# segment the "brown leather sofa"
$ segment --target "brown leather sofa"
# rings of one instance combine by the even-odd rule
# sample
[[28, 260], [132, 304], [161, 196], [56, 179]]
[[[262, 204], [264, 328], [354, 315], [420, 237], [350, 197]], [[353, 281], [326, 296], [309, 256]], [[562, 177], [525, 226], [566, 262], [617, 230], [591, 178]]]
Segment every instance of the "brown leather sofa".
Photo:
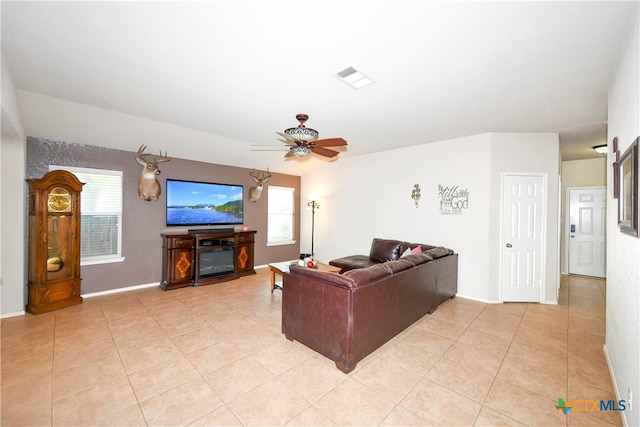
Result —
[[[374, 239], [372, 250], [375, 256], [382, 254], [382, 247], [373, 247], [382, 244], [394, 259], [380, 262], [376, 258], [357, 256], [349, 260], [351, 266], [358, 262], [368, 263], [366, 267], [352, 268], [346, 265], [344, 274], [334, 274], [294, 265], [283, 276], [282, 331], [288, 340], [295, 340], [333, 360], [341, 371], [347, 373], [354, 369], [358, 362], [426, 314], [432, 312], [446, 299], [454, 297], [457, 291], [457, 273], [458, 255], [446, 248], [420, 245], [424, 250], [420, 253], [401, 256], [407, 247], [417, 246], [405, 242]], [[329, 262], [345, 263], [346, 258]]]

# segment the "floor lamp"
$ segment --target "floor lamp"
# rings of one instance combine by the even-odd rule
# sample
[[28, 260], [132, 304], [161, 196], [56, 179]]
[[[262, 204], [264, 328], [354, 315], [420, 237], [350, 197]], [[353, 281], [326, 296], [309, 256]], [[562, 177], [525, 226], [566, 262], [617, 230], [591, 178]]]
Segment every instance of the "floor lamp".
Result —
[[311, 256], [313, 257], [315, 256], [314, 249], [314, 242], [315, 214], [316, 209], [319, 209], [319, 204], [314, 200], [312, 200], [307, 203], [307, 206], [311, 209], [312, 213], [312, 226], [311, 247]]

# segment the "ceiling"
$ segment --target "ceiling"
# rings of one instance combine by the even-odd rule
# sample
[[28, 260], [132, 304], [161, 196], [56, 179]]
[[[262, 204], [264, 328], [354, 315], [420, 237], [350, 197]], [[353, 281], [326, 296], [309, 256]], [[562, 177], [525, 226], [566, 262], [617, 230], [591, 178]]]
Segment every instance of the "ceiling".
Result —
[[[349, 144], [337, 159], [488, 132], [559, 132], [563, 161], [597, 156], [590, 147], [606, 143], [607, 92], [639, 2], [523, 2], [375, 1], [226, 0], [198, 2], [55, 2], [1, 2], [2, 50], [19, 95], [26, 134], [53, 139], [61, 134], [70, 141], [136, 151], [141, 142], [154, 149], [168, 150], [170, 156], [300, 175], [328, 161], [322, 158], [286, 159], [276, 132], [297, 125], [295, 114], [308, 113], [307, 126], [317, 129], [322, 137], [344, 137]], [[97, 130], [89, 141], [62, 120], [40, 121], [30, 119], [36, 108], [26, 100], [52, 97], [165, 123], [199, 138], [170, 138], [127, 129], [127, 136], [106, 138]], [[333, 75], [352, 66], [376, 82], [356, 91]], [[278, 151], [254, 151], [253, 144], [275, 144]], [[66, 114], [56, 108], [47, 114]]]

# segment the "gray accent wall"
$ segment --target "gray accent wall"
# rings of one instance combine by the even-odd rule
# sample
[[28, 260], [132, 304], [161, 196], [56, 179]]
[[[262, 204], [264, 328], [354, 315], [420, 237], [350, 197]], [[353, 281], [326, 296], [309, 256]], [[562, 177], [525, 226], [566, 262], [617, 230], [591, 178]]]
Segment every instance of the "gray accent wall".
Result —
[[[255, 259], [256, 266], [274, 262], [296, 259], [300, 252], [298, 244], [268, 247], [266, 243], [267, 219], [267, 186], [272, 185], [294, 188], [296, 196], [295, 206], [300, 206], [300, 177], [291, 175], [273, 173], [259, 200], [254, 203], [249, 201], [248, 190], [256, 184], [250, 176], [250, 169], [172, 158], [169, 162], [159, 163], [161, 174], [157, 176], [163, 192], [157, 202], [141, 200], [138, 196], [138, 184], [141, 168], [135, 160], [138, 147], [132, 147], [132, 151], [125, 151], [40, 138], [27, 137], [26, 178], [39, 178], [49, 171], [49, 165], [118, 170], [123, 171], [123, 207], [122, 254], [125, 260], [119, 263], [82, 266], [82, 294], [86, 294], [161, 282], [162, 232], [184, 230], [188, 228], [166, 227], [165, 210], [166, 206], [165, 181], [169, 178], [240, 185], [244, 185], [244, 224], [252, 230], [256, 230]], [[155, 147], [149, 142], [147, 152], [159, 153], [160, 148], [171, 156], [171, 147]], [[294, 238], [300, 234], [298, 215], [295, 220]]]

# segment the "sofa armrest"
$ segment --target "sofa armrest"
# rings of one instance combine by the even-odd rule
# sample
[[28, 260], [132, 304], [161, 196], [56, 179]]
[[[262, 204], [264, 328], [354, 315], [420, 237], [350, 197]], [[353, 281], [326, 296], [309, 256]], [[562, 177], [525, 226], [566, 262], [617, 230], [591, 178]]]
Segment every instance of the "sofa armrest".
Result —
[[283, 273], [282, 312], [282, 331], [288, 340], [295, 340], [318, 352], [336, 362], [336, 366], [344, 372], [350, 371], [356, 364], [350, 365], [349, 358], [352, 353], [352, 302], [353, 291], [349, 286], [354, 280], [334, 273], [323, 272], [293, 265], [288, 273]]
[[437, 305], [441, 304], [448, 299], [455, 297], [457, 293], [458, 275], [458, 254], [454, 253], [450, 255], [438, 258], [433, 261], [437, 266], [436, 289], [436, 297]]

